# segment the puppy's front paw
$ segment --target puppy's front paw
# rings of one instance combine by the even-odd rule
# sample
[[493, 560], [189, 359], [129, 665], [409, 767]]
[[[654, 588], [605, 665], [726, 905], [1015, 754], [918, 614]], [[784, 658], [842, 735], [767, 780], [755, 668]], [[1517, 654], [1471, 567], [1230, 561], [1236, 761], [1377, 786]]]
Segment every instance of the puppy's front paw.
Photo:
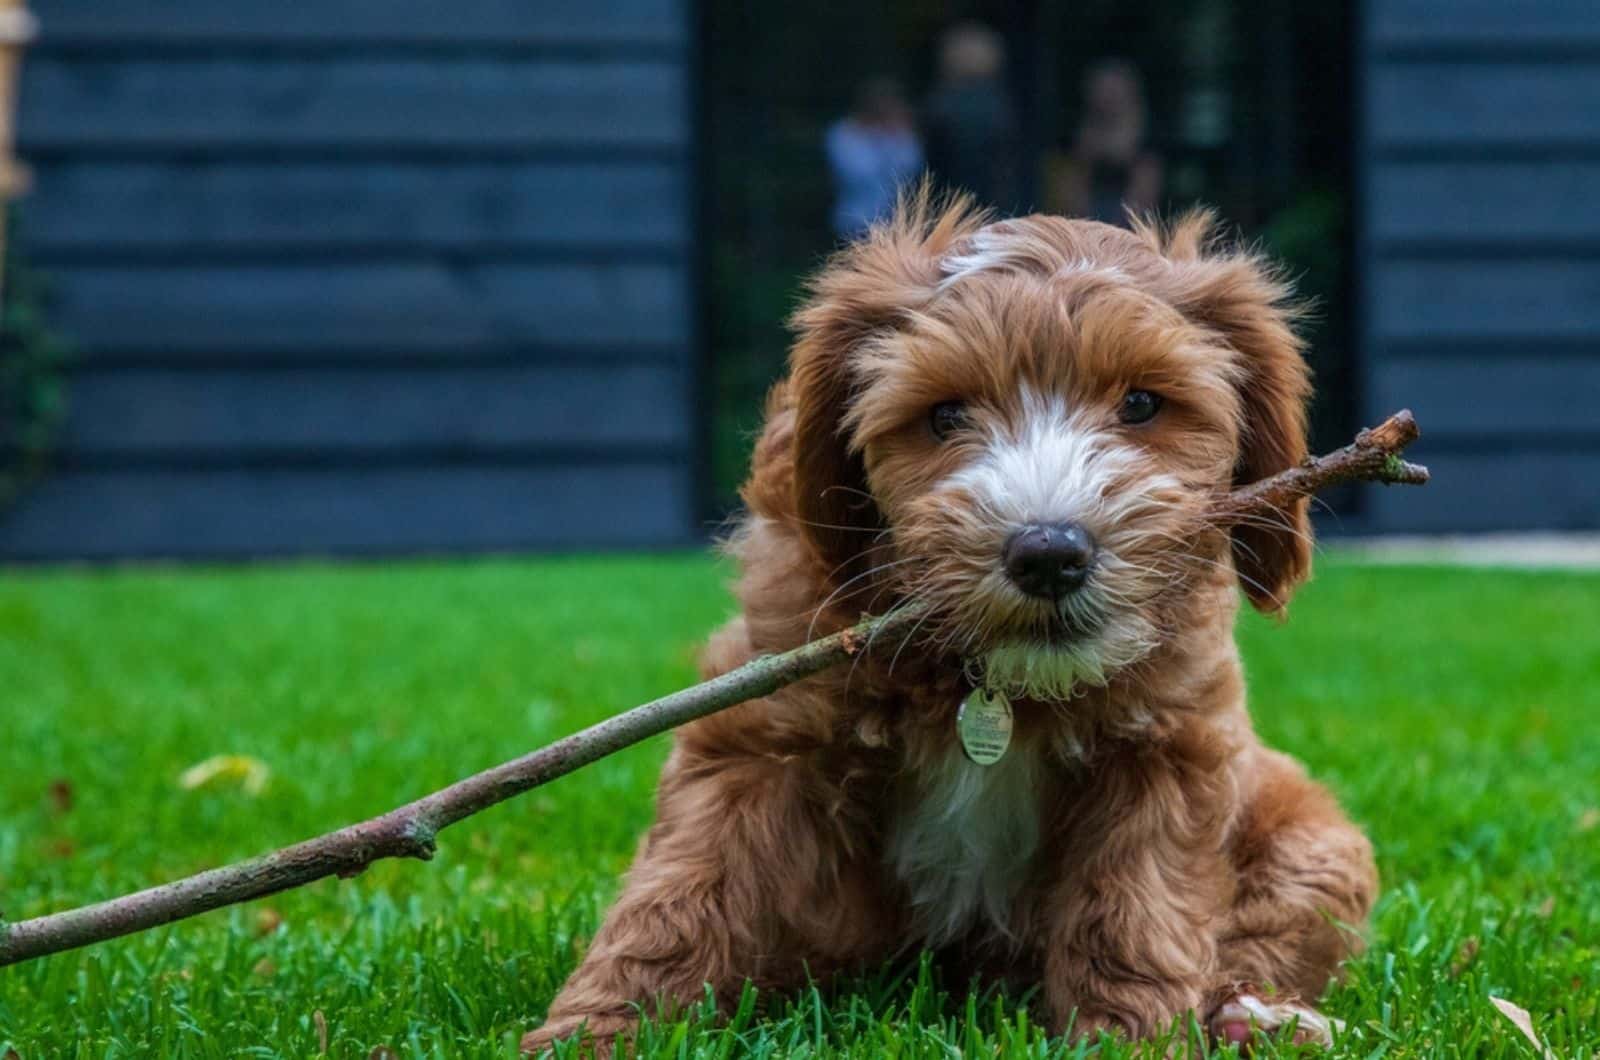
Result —
[[1207, 1021], [1211, 1037], [1220, 1045], [1235, 1044], [1247, 1049], [1257, 1032], [1270, 1036], [1292, 1023], [1294, 1027], [1292, 1041], [1296, 1044], [1333, 1045], [1333, 1032], [1336, 1027], [1342, 1030], [1342, 1025], [1294, 998], [1267, 998], [1252, 990], [1241, 990], [1222, 1000]]
[[593, 1056], [596, 1060], [608, 1060], [613, 1055], [617, 1035], [631, 1030], [633, 1021], [627, 1017], [602, 1015], [585, 1017], [578, 1016], [558, 1017], [524, 1036], [520, 1044], [520, 1050], [525, 1056], [544, 1057], [553, 1055], [552, 1047], [558, 1042], [576, 1038], [582, 1043], [581, 1056]]
[[1095, 982], [1093, 991], [1083, 991], [1072, 1008], [1058, 1001], [1056, 1011], [1072, 1013], [1067, 1030], [1069, 1036], [1077, 1041], [1093, 1042], [1103, 1033], [1136, 1042], [1165, 1033], [1176, 1020], [1201, 1009], [1205, 1001], [1204, 994], [1196, 987], [1184, 981], [1164, 981], [1152, 978], [1139, 981], [1101, 978]]

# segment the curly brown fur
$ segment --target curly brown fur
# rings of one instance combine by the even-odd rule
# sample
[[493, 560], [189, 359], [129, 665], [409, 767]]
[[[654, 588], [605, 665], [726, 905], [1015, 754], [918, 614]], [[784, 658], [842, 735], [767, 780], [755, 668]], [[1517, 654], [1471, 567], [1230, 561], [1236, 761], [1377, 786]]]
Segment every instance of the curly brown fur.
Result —
[[[749, 513], [727, 546], [739, 564], [740, 617], [711, 639], [703, 665], [708, 677], [914, 599], [930, 606], [929, 618], [899, 652], [881, 652], [681, 729], [660, 781], [658, 812], [615, 906], [528, 1049], [586, 1029], [600, 1041], [629, 1027], [637, 1007], [736, 997], [745, 981], [781, 989], [927, 946], [1040, 988], [1040, 999], [1057, 1029], [1150, 1035], [1192, 1010], [1228, 1036], [1262, 1007], [1253, 990], [1314, 1001], [1349, 951], [1377, 888], [1369, 844], [1294, 761], [1259, 744], [1251, 726], [1233, 631], [1238, 586], [1258, 608], [1278, 613], [1311, 567], [1305, 507], [1225, 531], [1205, 519], [1216, 496], [1303, 459], [1308, 380], [1284, 285], [1258, 257], [1217, 245], [1208, 215], [1132, 230], [1044, 216], [997, 222], [920, 196], [821, 271], [798, 315], [789, 379], [775, 387], [744, 495]], [[1062, 600], [1030, 597], [1009, 581], [1000, 556], [1018, 526], [1067, 518], [1083, 524], [1098, 543], [1089, 580]], [[1010, 695], [1017, 725], [1007, 756], [985, 768], [962, 757], [953, 716], [977, 681]], [[1117, 410], [1135, 388], [1165, 399], [1149, 423], [1124, 424]], [[960, 429], [941, 438], [929, 425], [931, 407], [962, 401]]]

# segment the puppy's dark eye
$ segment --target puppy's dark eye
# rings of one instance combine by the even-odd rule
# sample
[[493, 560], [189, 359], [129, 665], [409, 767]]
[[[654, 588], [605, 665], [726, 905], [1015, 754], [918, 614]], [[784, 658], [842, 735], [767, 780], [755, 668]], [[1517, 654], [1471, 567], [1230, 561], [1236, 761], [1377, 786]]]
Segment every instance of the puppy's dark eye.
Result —
[[930, 427], [935, 437], [941, 441], [969, 425], [969, 417], [965, 403], [960, 401], [946, 401], [933, 406], [930, 412]]
[[1126, 395], [1119, 410], [1119, 418], [1123, 424], [1135, 425], [1145, 423], [1152, 419], [1162, 406], [1163, 400], [1159, 394], [1144, 390], [1133, 390]]

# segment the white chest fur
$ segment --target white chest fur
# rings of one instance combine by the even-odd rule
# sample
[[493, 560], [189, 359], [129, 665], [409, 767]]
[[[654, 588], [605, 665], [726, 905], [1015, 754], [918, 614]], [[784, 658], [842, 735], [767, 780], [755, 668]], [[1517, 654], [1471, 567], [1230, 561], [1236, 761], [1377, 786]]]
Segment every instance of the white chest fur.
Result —
[[913, 779], [897, 807], [887, 852], [889, 865], [906, 887], [912, 904], [913, 925], [926, 943], [935, 946], [956, 940], [984, 920], [1005, 935], [1012, 904], [1030, 866], [1039, 838], [1038, 761], [1032, 749], [1014, 748], [993, 765], [979, 766], [953, 747], [939, 766]]

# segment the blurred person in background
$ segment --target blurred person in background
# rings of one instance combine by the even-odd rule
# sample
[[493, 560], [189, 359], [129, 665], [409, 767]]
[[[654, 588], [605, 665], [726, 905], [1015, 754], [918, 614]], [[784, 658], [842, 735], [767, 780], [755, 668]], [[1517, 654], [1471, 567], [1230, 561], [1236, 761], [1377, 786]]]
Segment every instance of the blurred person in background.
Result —
[[1159, 207], [1163, 180], [1163, 162], [1147, 145], [1148, 113], [1142, 76], [1129, 62], [1108, 58], [1090, 66], [1083, 79], [1083, 115], [1071, 151], [1057, 165], [1051, 206], [1063, 213], [1119, 225], [1126, 224], [1127, 211], [1148, 212]]
[[941, 186], [970, 192], [982, 204], [1013, 213], [1019, 206], [1018, 124], [1003, 78], [1006, 60], [1005, 47], [998, 33], [979, 23], [963, 23], [947, 31], [940, 44], [938, 81], [926, 102], [924, 122], [929, 168]]
[[836, 236], [845, 241], [857, 237], [892, 210], [899, 188], [919, 175], [923, 167], [923, 150], [914, 125], [912, 111], [898, 84], [890, 78], [878, 77], [865, 82], [858, 91], [852, 113], [830, 125], [825, 135], [825, 148], [835, 190], [832, 224]]

